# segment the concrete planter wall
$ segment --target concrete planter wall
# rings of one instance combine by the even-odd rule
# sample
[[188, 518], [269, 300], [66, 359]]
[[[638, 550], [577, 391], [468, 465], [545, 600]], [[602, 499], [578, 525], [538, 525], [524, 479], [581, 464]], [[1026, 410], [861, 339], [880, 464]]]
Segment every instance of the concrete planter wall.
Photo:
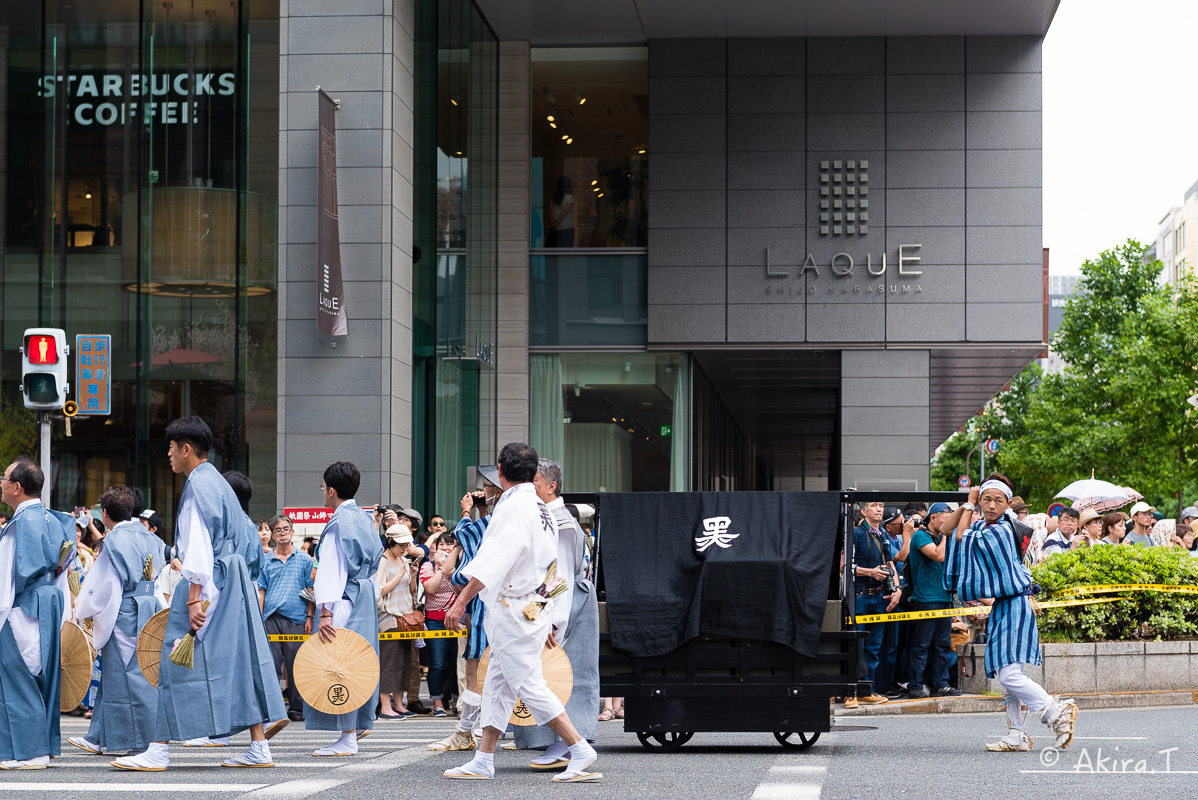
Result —
[[[1170, 641], [1166, 642], [1115, 642], [1041, 645], [1044, 661], [1043, 667], [1025, 667], [1025, 672], [1054, 694], [1187, 690], [1198, 689], [1198, 641]], [[1002, 692], [1002, 686], [985, 676], [984, 661], [985, 645], [973, 645], [978, 670], [973, 676], [961, 679], [961, 690], [970, 693], [989, 691]], [[958, 648], [968, 670], [971, 665], [970, 644]]]

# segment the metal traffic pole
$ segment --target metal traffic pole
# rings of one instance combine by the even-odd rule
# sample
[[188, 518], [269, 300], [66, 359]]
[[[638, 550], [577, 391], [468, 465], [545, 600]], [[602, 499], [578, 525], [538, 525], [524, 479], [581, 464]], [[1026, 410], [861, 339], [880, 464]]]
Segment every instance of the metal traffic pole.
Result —
[[43, 474], [43, 484], [41, 494], [42, 505], [48, 508], [50, 503], [51, 485], [50, 468], [51, 470], [50, 451], [51, 434], [50, 425], [50, 413], [46, 411], [39, 411], [38, 415], [40, 439], [40, 464]]

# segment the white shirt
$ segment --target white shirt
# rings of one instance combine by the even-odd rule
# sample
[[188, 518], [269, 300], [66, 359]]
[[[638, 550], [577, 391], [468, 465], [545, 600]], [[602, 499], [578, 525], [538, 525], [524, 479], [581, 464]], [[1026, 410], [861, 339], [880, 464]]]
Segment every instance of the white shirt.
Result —
[[201, 586], [200, 599], [209, 601], [205, 623], [196, 634], [198, 641], [202, 639], [220, 596], [220, 592], [213, 582], [214, 568], [214, 556], [210, 534], [194, 500], [189, 495], [180, 507], [176, 531], [177, 552], [182, 563], [181, 575], [184, 580]]
[[[40, 639], [40, 624], [37, 618], [30, 617], [15, 605], [15, 535], [0, 537], [0, 606], [0, 631], [6, 623], [11, 627], [22, 659], [30, 673], [35, 676], [40, 675], [42, 671]], [[69, 573], [64, 569], [56, 585], [64, 594], [64, 605], [63, 618], [58, 621], [60, 628], [70, 605], [70, 597], [66, 581]], [[10, 524], [24, 509], [43, 506], [39, 497], [21, 502], [15, 509]]]
[[479, 595], [489, 607], [503, 598], [519, 598], [533, 593], [544, 581], [547, 569], [558, 556], [558, 535], [551, 514], [537, 496], [532, 483], [522, 483], [509, 488], [499, 499], [476, 555], [462, 570], [464, 577], [477, 579], [485, 586]]

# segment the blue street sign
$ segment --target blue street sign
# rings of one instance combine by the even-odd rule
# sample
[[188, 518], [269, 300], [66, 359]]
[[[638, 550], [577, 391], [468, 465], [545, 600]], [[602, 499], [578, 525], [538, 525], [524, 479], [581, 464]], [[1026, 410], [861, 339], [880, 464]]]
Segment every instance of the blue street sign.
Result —
[[111, 413], [111, 335], [91, 335], [79, 334], [76, 338], [76, 399], [79, 413], [85, 415], [106, 415]]

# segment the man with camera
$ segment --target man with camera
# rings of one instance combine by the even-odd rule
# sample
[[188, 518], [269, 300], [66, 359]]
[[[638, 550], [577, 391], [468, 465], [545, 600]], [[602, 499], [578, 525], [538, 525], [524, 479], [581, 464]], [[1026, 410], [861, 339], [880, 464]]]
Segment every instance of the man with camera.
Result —
[[[943, 586], [944, 562], [947, 537], [940, 532], [940, 525], [950, 514], [947, 503], [937, 502], [932, 505], [927, 516], [911, 536], [908, 555], [913, 586], [912, 595], [912, 610], [917, 611], [946, 609], [951, 607], [950, 596]], [[959, 695], [960, 691], [949, 685], [949, 670], [951, 646], [951, 618], [914, 620], [910, 623], [909, 646], [909, 667], [911, 675], [907, 694], [912, 698]]]
[[[901, 600], [901, 592], [886, 536], [880, 528], [885, 506], [882, 502], [868, 502], [861, 509], [863, 517], [861, 524], [854, 529], [854, 552], [853, 567], [856, 580], [856, 614], [860, 616], [891, 612]], [[885, 627], [884, 622], [857, 625], [867, 635], [863, 643], [863, 655], [859, 669], [859, 678], [872, 681], [877, 670]], [[869, 695], [858, 698], [846, 698], [845, 707], [855, 707], [857, 703], [876, 704], [886, 702], [887, 698], [878, 694], [876, 690]]]

